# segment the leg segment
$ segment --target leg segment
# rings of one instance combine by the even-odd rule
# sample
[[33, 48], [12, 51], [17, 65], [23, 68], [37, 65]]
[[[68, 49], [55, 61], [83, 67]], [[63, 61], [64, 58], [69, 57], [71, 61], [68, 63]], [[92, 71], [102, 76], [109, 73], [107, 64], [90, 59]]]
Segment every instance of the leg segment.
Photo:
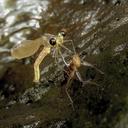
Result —
[[44, 58], [50, 53], [50, 48], [48, 47], [44, 47], [44, 48], [40, 53], [34, 64], [34, 80], [32, 81], [37, 82], [39, 82], [40, 76], [40, 72], [39, 67]]
[[70, 102], [73, 109], [74, 110], [73, 100], [72, 99], [68, 91], [69, 88], [72, 82], [72, 80], [73, 79], [69, 78], [65, 87], [65, 91], [68, 98]]

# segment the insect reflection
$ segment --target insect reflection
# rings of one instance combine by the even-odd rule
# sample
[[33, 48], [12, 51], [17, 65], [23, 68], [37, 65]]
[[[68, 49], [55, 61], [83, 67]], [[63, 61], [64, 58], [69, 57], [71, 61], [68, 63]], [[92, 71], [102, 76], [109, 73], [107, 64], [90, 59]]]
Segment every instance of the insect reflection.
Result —
[[47, 55], [51, 53], [52, 49], [54, 50], [54, 54], [53, 52], [56, 61], [57, 61], [57, 57], [59, 54], [62, 58], [65, 64], [66, 64], [66, 63], [60, 49], [61, 47], [69, 51], [70, 52], [72, 51], [68, 49], [68, 48], [63, 45], [64, 41], [64, 38], [66, 34], [66, 30], [64, 29], [59, 33], [57, 34], [59, 35], [54, 36], [56, 35], [49, 34], [45, 34], [41, 37], [34, 40], [26, 40], [24, 41], [20, 44], [11, 49], [11, 54], [14, 58], [19, 59], [25, 58], [31, 56], [37, 52], [41, 45], [42, 47], [43, 45], [43, 48], [41, 52], [39, 54], [36, 60], [35, 59], [34, 68], [34, 79], [33, 81], [38, 83], [40, 79], [40, 71], [39, 67], [41, 63]]

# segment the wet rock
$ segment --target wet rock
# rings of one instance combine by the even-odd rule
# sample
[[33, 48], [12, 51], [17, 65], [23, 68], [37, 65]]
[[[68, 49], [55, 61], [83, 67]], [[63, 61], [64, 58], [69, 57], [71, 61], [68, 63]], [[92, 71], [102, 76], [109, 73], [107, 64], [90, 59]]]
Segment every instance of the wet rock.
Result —
[[0, 65], [0, 80], [2, 78], [7, 70], [7, 69], [4, 65]]
[[[94, 69], [88, 68], [81, 68], [79, 70], [84, 80], [91, 80], [94, 84], [90, 84], [85, 82], [83, 87], [81, 82], [77, 80], [73, 80], [69, 89], [69, 92], [74, 103], [75, 111], [73, 111], [67, 97], [62, 95], [60, 89], [63, 76], [64, 65], [60, 57], [58, 60], [58, 64], [54, 65], [54, 59], [50, 59], [51, 55], [45, 58], [40, 68], [41, 72], [41, 85], [37, 88], [33, 82], [33, 64], [38, 55], [38, 54], [32, 56], [31, 61], [11, 60], [7, 57], [6, 53], [0, 54], [0, 62], [4, 62], [9, 64], [8, 68], [4, 71], [5, 67], [1, 65], [0, 84], [1, 90], [5, 97], [0, 102], [0, 123], [1, 127], [39, 127], [52, 128], [56, 127], [65, 128], [71, 127], [76, 128], [96, 128], [127, 127], [127, 101], [125, 100], [128, 94], [128, 85], [127, 87], [128, 79], [128, 49], [127, 44], [128, 36], [128, 17], [127, 19], [128, 8], [126, 0], [84, 0], [80, 1], [68, 0], [61, 1], [57, 0], [51, 1], [47, 1], [47, 10], [43, 11], [43, 1], [40, 0], [29, 3], [29, 0], [26, 2], [19, 1], [16, 7], [9, 12], [3, 11], [4, 15], [1, 16], [5, 18], [6, 24], [2, 22], [0, 25], [1, 38], [0, 42], [1, 46], [10, 49], [13, 45], [18, 43], [22, 40], [29, 39], [34, 39], [39, 37], [45, 33], [57, 34], [62, 28], [67, 28], [67, 35], [63, 40], [73, 40], [74, 46], [82, 59], [89, 62], [104, 72], [104, 74], [98, 74]], [[72, 55], [63, 49], [62, 53], [68, 63]], [[70, 49], [72, 46], [68, 42], [63, 44]], [[17, 21], [9, 20], [15, 18], [11, 16], [17, 16]], [[44, 88], [46, 80], [48, 82], [48, 86]], [[11, 101], [17, 101], [15, 103]], [[39, 121], [39, 124], [35, 124]], [[38, 19], [31, 19], [36, 18]]]
[[19, 102], [22, 103], [26, 104], [35, 102], [39, 100], [44, 96], [42, 95], [46, 95], [45, 94], [50, 88], [51, 87], [40, 86], [38, 87], [33, 88], [35, 87], [33, 87], [29, 89], [28, 89], [20, 96], [19, 97]]
[[0, 86], [4, 96], [7, 97], [13, 97], [14, 95], [14, 98], [17, 94], [17, 96], [21, 93], [25, 91], [25, 89], [30, 88], [28, 87], [32, 87], [33, 81], [32, 83], [33, 75], [32, 77], [33, 73], [32, 72], [33, 68], [31, 66], [18, 64], [14, 65], [16, 64], [11, 64], [11, 65], [7, 67], [7, 69], [4, 73], [4, 74], [1, 79]]

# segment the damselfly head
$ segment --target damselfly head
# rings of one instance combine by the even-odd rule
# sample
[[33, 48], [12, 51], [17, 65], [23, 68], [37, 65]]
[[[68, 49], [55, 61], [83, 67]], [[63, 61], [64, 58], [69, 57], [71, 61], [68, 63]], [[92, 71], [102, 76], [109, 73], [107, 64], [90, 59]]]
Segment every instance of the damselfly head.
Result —
[[56, 39], [55, 38], [51, 38], [49, 41], [49, 42], [52, 46], [56, 45]]

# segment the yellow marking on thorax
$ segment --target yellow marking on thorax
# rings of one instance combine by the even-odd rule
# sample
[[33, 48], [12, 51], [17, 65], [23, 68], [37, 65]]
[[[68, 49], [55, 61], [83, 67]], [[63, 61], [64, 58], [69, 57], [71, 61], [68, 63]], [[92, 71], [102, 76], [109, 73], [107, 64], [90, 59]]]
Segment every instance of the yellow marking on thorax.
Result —
[[57, 45], [59, 45], [63, 44], [63, 40], [64, 40], [63, 36], [59, 33], [56, 38]]

